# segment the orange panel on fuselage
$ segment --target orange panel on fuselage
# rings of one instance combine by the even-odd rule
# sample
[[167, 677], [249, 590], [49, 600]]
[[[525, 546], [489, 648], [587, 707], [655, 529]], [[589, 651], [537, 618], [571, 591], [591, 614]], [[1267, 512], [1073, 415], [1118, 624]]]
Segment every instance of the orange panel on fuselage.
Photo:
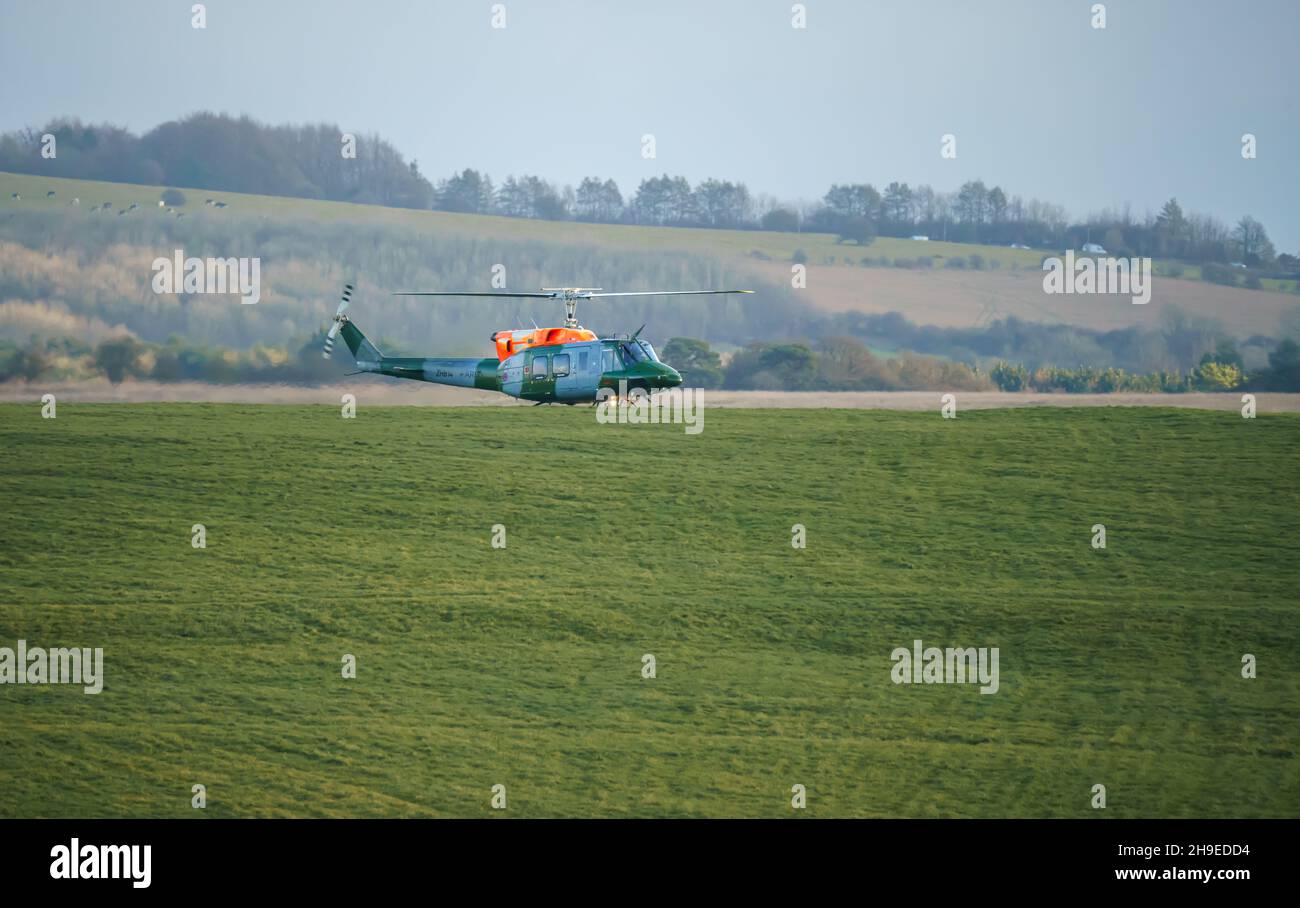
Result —
[[529, 330], [503, 330], [495, 332], [491, 338], [495, 344], [498, 359], [503, 361], [510, 356], [534, 346], [544, 346], [598, 340], [597, 335], [588, 329], [582, 328], [552, 327]]

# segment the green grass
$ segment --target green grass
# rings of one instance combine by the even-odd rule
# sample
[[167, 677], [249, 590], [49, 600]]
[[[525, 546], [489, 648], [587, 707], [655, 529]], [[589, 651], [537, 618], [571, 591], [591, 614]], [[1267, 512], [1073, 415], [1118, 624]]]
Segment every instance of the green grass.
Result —
[[[60, 404], [56, 420], [41, 420], [38, 405], [1, 405], [0, 644], [103, 646], [106, 684], [98, 697], [69, 686], [0, 686], [0, 816], [488, 816], [491, 786], [507, 785], [510, 816], [788, 816], [791, 785], [808, 786], [808, 816], [1294, 816], [1300, 811], [1298, 559], [1300, 417], [1152, 409], [1064, 409], [967, 412], [948, 422], [935, 413], [708, 410], [703, 435], [686, 437], [679, 426], [597, 426], [590, 409], [368, 409], [363, 392], [355, 421], [328, 407]], [[1000, 647], [1001, 692], [983, 697], [974, 686], [891, 684], [889, 653], [919, 637], [929, 644]], [[192, 784], [208, 786], [208, 810], [189, 808]], [[1108, 786], [1108, 809], [1088, 808], [1093, 784]], [[1240, 678], [1242, 653], [1258, 656], [1259, 678]], [[191, 524], [207, 525], [207, 550], [190, 548]], [[1107, 524], [1108, 549], [1090, 548], [1092, 524]], [[791, 524], [807, 525], [808, 549], [791, 549]], [[357, 655], [358, 679], [339, 677], [343, 653]], [[658, 678], [640, 678], [642, 654], [656, 655]], [[494, 523], [507, 526], [508, 548], [489, 547]]]

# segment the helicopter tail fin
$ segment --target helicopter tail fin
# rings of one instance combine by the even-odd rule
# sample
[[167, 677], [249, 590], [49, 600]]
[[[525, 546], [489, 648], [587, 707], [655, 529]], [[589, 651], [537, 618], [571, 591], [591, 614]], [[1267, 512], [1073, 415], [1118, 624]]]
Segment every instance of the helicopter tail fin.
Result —
[[382, 353], [350, 320], [343, 323], [340, 333], [353, 356], [358, 361], [364, 361], [379, 362], [383, 357]]

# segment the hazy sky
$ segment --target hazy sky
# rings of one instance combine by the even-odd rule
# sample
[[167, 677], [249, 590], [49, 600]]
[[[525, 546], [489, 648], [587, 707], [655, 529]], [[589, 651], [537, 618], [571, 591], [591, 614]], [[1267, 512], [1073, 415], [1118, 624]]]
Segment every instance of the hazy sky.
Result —
[[[928, 183], [947, 191], [972, 178], [1067, 206], [1072, 216], [1129, 203], [1138, 217], [1175, 194], [1186, 209], [1212, 212], [1229, 222], [1248, 212], [1264, 222], [1280, 252], [1300, 253], [1300, 108], [1300, 0], [1116, 0], [1106, 3], [1107, 28], [1092, 29], [1092, 0], [807, 0], [807, 29], [792, 29], [790, 0], [504, 0], [507, 28], [492, 29], [490, 1], [210, 0], [205, 31], [191, 28], [190, 0], [0, 0], [0, 129], [40, 125], [57, 114], [111, 122], [139, 132], [198, 109], [245, 114], [267, 122], [337, 122], [344, 131], [381, 133], [434, 180], [469, 165], [500, 179], [524, 172], [575, 185], [584, 175], [612, 176], [629, 195], [643, 177], [664, 173], [745, 180], [751, 191], [791, 199], [818, 199], [831, 182]], [[940, 158], [940, 136], [957, 136], [957, 160]], [[1241, 158], [1241, 135], [1257, 136], [1258, 159]], [[655, 135], [657, 159], [641, 158], [641, 136]]]

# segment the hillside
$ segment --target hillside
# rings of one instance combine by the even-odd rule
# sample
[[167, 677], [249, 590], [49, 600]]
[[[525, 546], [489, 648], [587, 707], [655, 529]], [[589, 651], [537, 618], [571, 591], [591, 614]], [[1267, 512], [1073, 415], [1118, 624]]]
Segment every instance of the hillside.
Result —
[[[1194, 280], [1157, 278], [1151, 304], [1136, 307], [1125, 297], [1050, 297], [1041, 292], [1040, 251], [882, 238], [865, 247], [837, 243], [831, 235], [555, 222], [250, 195], [188, 191], [183, 220], [156, 207], [161, 188], [0, 173], [0, 333], [12, 338], [64, 334], [96, 340], [123, 329], [157, 342], [172, 334], [203, 342], [245, 348], [261, 344], [287, 344], [313, 333], [332, 313], [341, 283], [351, 278], [360, 284], [358, 317], [378, 336], [398, 338], [420, 350], [478, 352], [491, 329], [558, 318], [549, 309], [511, 303], [396, 301], [386, 295], [396, 289], [489, 289], [493, 265], [505, 265], [509, 289], [569, 283], [628, 289], [752, 283], [761, 294], [739, 301], [605, 302], [582, 313], [597, 330], [629, 330], [644, 322], [651, 337], [695, 336], [723, 344], [824, 334], [827, 312], [902, 313], [916, 325], [973, 326], [1013, 315], [1026, 321], [1103, 330], [1132, 327], [1158, 329], [1171, 312], [1218, 323], [1225, 334], [1275, 336], [1300, 301], [1294, 294], [1223, 287]], [[178, 248], [190, 255], [260, 256], [265, 264], [262, 299], [254, 313], [228, 299], [160, 297], [149, 289], [150, 262]], [[790, 289], [790, 261], [798, 255], [808, 263], [807, 289]], [[968, 260], [979, 256], [985, 270], [945, 268], [950, 259]], [[932, 267], [896, 267], [928, 256]], [[220, 210], [203, 204], [210, 196], [228, 205]]]
[[[1013, 316], [1025, 321], [1078, 326], [1103, 331], [1131, 328], [1159, 329], [1172, 308], [1190, 316], [1218, 320], [1228, 333], [1242, 338], [1257, 334], [1274, 336], [1290, 313], [1300, 311], [1300, 297], [1294, 293], [1227, 287], [1196, 280], [1156, 276], [1150, 303], [1135, 306], [1127, 296], [1046, 295], [1042, 286], [1043, 276], [1036, 263], [1031, 268], [978, 271], [937, 268], [923, 270], [876, 266], [866, 267], [845, 265], [843, 247], [834, 254], [838, 264], [811, 266], [806, 299], [820, 312], [901, 313], [914, 323], [947, 327], [966, 327]], [[766, 262], [755, 265], [755, 272], [774, 282], [789, 275], [788, 263]], [[1005, 251], [987, 247], [962, 247], [987, 258]], [[874, 243], [863, 255], [882, 255]], [[906, 251], [914, 260], [916, 248]]]

